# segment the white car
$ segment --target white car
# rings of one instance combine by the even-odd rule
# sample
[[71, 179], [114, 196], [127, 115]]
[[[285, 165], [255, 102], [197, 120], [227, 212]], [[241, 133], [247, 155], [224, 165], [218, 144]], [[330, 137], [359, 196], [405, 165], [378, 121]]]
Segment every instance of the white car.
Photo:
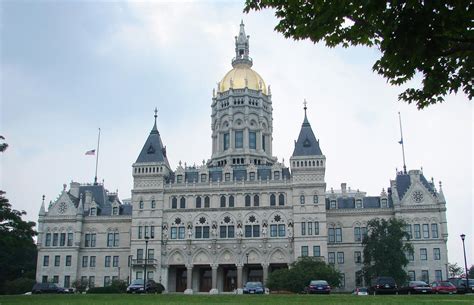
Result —
[[354, 289], [352, 293], [354, 295], [363, 296], [367, 296], [368, 294], [368, 289], [365, 287], [360, 287], [355, 289]]

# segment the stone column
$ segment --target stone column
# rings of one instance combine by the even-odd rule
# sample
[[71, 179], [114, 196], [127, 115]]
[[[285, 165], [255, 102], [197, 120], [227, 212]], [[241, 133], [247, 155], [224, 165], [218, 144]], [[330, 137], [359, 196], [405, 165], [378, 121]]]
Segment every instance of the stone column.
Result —
[[216, 294], [218, 293], [217, 284], [217, 278], [218, 264], [211, 264], [212, 272], [212, 288], [210, 292], [210, 294]]
[[262, 263], [261, 266], [262, 264], [263, 274], [263, 283], [265, 286], [266, 280], [267, 282], [268, 275], [269, 263]]
[[238, 289], [242, 289], [243, 287], [243, 265], [241, 264], [236, 264], [237, 270], [237, 287]]
[[192, 286], [192, 277], [193, 265], [186, 265], [187, 269], [187, 283], [186, 290], [183, 292], [186, 294], [191, 294], [193, 293]]
[[160, 282], [164, 287], [166, 291], [169, 291], [168, 282], [168, 278], [169, 270], [168, 265], [162, 265], [161, 273], [160, 278]]

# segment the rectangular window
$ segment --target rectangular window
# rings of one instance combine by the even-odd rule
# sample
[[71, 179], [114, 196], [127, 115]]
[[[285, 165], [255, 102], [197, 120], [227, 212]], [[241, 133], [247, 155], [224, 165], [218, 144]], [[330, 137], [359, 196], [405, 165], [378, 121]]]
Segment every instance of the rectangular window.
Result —
[[336, 228], [335, 231], [336, 238], [336, 242], [338, 243], [342, 242], [342, 228]]
[[414, 261], [414, 249], [413, 252], [406, 252], [406, 256], [409, 261]]
[[421, 231], [420, 224], [414, 224], [414, 238], [417, 239], [421, 239]]
[[250, 225], [245, 225], [245, 237], [252, 237], [252, 226]]
[[252, 149], [256, 149], [256, 133], [254, 132], [249, 132], [249, 148]]
[[60, 267], [60, 256], [58, 255], [56, 255], [54, 261], [54, 266], [58, 267], [59, 265]]
[[[154, 226], [150, 226], [150, 238], [154, 239], [155, 235], [155, 228]], [[117, 234], [116, 238], [116, 242], [114, 242], [114, 244], [116, 247], [119, 246], [119, 240], [118, 233], [115, 234]]]
[[53, 236], [53, 246], [58, 246], [58, 241], [59, 235], [58, 233], [54, 233]]
[[250, 172], [249, 175], [249, 179], [250, 181], [254, 181], [255, 179], [255, 172]]
[[429, 238], [430, 236], [429, 224], [423, 224], [423, 238]]
[[243, 131], [239, 130], [240, 131], [235, 131], [235, 148], [243, 148]]
[[328, 252], [328, 263], [331, 264], [335, 264], [335, 252]]
[[320, 246], [313, 246], [313, 256], [318, 257], [322, 256], [321, 255], [320, 250]]
[[47, 283], [48, 281], [48, 276], [42, 276], [42, 283]]
[[366, 236], [367, 238], [367, 227], [361, 227], [361, 232], [362, 238], [363, 240]]
[[354, 230], [354, 238], [355, 242], [361, 242], [362, 238], [361, 236], [360, 227], [355, 227]]
[[196, 226], [195, 229], [195, 238], [197, 239], [202, 238], [202, 226]]
[[319, 235], [319, 222], [314, 222], [314, 235]]
[[209, 226], [204, 226], [203, 229], [203, 238], [209, 238], [209, 234], [210, 230]]
[[171, 232], [170, 230], [171, 234], [171, 239], [177, 239], [177, 228], [175, 227], [171, 227]]
[[408, 271], [408, 277], [410, 281], [414, 281], [416, 280], [416, 276], [415, 271], [410, 271], [412, 270]]
[[58, 284], [59, 282], [59, 276], [58, 275], [54, 275], [53, 278], [53, 283]]
[[312, 222], [308, 222], [307, 225], [308, 229], [307, 227], [308, 231], [308, 235], [312, 235]]
[[138, 226], [138, 239], [142, 239], [143, 237], [143, 226]]
[[46, 254], [43, 258], [43, 266], [47, 266], [45, 267], [49, 266], [49, 256], [47, 255]]
[[260, 226], [258, 225], [253, 225], [253, 237], [259, 237], [260, 235]]
[[92, 267], [96, 267], [96, 256], [90, 256], [89, 266]]
[[343, 273], [341, 273], [340, 283], [339, 287], [345, 287], [345, 274]]
[[410, 239], [414, 238], [413, 237], [412, 229], [412, 225], [411, 224], [407, 224], [405, 228], [406, 233], [408, 233]]
[[60, 246], [63, 247], [66, 245], [66, 233], [60, 233]]
[[438, 225], [436, 224], [431, 224], [432, 238], [437, 238], [439, 237], [438, 232]]
[[68, 233], [67, 236], [67, 246], [73, 246], [73, 233]]
[[65, 267], [66, 266], [71, 266], [72, 258], [72, 256], [70, 255], [66, 255]]
[[427, 249], [425, 248], [421, 248], [420, 251], [420, 260], [427, 260]]
[[64, 288], [70, 288], [70, 277], [71, 276], [68, 275], [64, 276]]
[[262, 135], [262, 147], [263, 151], [266, 151], [266, 139], [265, 135]]
[[278, 227], [278, 236], [281, 237], [285, 237], [286, 233], [285, 226], [285, 224], [279, 224]]
[[307, 223], [303, 222], [301, 224], [301, 235], [306, 235], [306, 224]]
[[318, 204], [318, 200], [319, 202], [318, 197], [317, 195], [313, 195], [313, 202], [314, 204]]
[[89, 276], [89, 288], [91, 288], [95, 287], [95, 276]]
[[343, 264], [344, 262], [344, 252], [337, 252], [337, 263], [339, 264]]
[[82, 259], [82, 267], [84, 267], [84, 268], [88, 266], [88, 256], [83, 256]]
[[307, 257], [309, 255], [308, 252], [308, 246], [301, 246], [301, 256], [303, 257]]
[[137, 271], [136, 274], [136, 279], [142, 279], [143, 277], [143, 271]]
[[105, 261], [104, 266], [106, 267], [110, 267], [111, 265], [111, 256], [105, 256]]
[[[113, 256], [113, 267], [119, 267], [119, 256]], [[153, 249], [149, 249], [149, 251], [150, 253], [150, 250], [154, 250]]]
[[355, 208], [360, 209], [362, 208], [362, 201], [361, 199], [357, 199], [355, 204]]
[[434, 260], [439, 260], [441, 259], [440, 248], [434, 248], [433, 250]]
[[51, 246], [51, 233], [46, 233], [45, 240], [45, 246], [47, 247]]
[[442, 270], [435, 270], [435, 280], [438, 281], [442, 281]]
[[230, 142], [229, 133], [225, 133], [223, 138], [223, 149], [224, 151], [228, 149], [230, 144]]
[[228, 238], [234, 238], [234, 226], [232, 225], [230, 226], [228, 226]]
[[330, 203], [330, 209], [336, 209], [336, 201], [335, 200], [331, 200]]
[[334, 243], [335, 241], [335, 229], [333, 228], [328, 228], [328, 242], [330, 243]]
[[114, 233], [108, 233], [107, 236], [107, 247], [112, 247], [113, 245], [113, 241]]
[[225, 226], [220, 226], [220, 238], [227, 238], [227, 227]]
[[178, 230], [178, 239], [184, 239], [185, 237], [185, 227], [179, 227]]
[[104, 276], [104, 287], [110, 286], [111, 284], [111, 280], [110, 276]]
[[231, 174], [229, 173], [225, 173], [225, 181], [228, 182], [231, 180]]
[[354, 259], [355, 263], [362, 263], [362, 258], [361, 251], [355, 251], [354, 254]]
[[427, 283], [429, 283], [429, 271], [427, 270], [422, 270], [421, 273], [421, 280]]
[[201, 174], [201, 181], [202, 183], [207, 181], [207, 175], [205, 174]]
[[276, 171], [274, 173], [274, 180], [279, 180], [280, 178], [280, 172]]
[[276, 224], [271, 224], [270, 227], [270, 237], [276, 237], [277, 235], [278, 228]]

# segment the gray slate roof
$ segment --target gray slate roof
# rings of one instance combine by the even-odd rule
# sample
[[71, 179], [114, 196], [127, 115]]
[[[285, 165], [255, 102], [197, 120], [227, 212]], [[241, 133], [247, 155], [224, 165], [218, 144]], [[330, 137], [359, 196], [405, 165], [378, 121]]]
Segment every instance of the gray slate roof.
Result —
[[[98, 204], [97, 216], [102, 216], [100, 215], [109, 216], [112, 214], [112, 203], [116, 200], [118, 200], [120, 204], [120, 208], [119, 215], [132, 215], [132, 205], [125, 205], [121, 204], [120, 200], [116, 194], [109, 194], [102, 184], [94, 184], [92, 185], [81, 185], [79, 188], [79, 199], [69, 193], [68, 194], [72, 201], [75, 203], [76, 207], [79, 205], [81, 195], [84, 200], [85, 198], [85, 192], [88, 191], [92, 194], [92, 199]], [[89, 210], [84, 210], [84, 215], [89, 215]]]
[[295, 147], [292, 156], [306, 156], [323, 155], [319, 145], [319, 141], [316, 138], [313, 132], [310, 124], [308, 120], [305, 111], [305, 117], [299, 134], [298, 139], [295, 144]]
[[[397, 174], [396, 179], [397, 189], [399, 198], [402, 199], [405, 194], [409, 188], [411, 184], [411, 179], [409, 174]], [[427, 181], [427, 180], [422, 173], [420, 176], [420, 180], [424, 187], [430, 192], [434, 195], [436, 195], [435, 189], [433, 184]]]
[[137, 159], [136, 163], [164, 162], [168, 165], [169, 164], [167, 158], [166, 154], [166, 150], [162, 143], [160, 135], [157, 129], [156, 122], [156, 117], [155, 119], [155, 123]]

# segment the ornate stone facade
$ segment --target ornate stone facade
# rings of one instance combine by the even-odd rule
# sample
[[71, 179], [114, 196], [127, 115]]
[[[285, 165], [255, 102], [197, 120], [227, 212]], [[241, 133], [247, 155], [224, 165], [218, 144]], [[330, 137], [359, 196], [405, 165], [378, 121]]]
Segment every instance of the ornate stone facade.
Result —
[[213, 95], [211, 108], [212, 158], [198, 167], [179, 164], [174, 172], [170, 167], [164, 146], [155, 123], [136, 162], [132, 165], [134, 182], [130, 203], [122, 203], [115, 194], [108, 193], [102, 185], [80, 185], [73, 182], [68, 192], [65, 187], [58, 199], [51, 203], [47, 212], [43, 204], [39, 217], [37, 281], [53, 279], [66, 287], [74, 280], [86, 280], [98, 286], [107, 285], [114, 277], [129, 280], [146, 277], [161, 282], [169, 292], [230, 292], [242, 287], [246, 281], [265, 281], [269, 273], [279, 268], [286, 268], [300, 256], [315, 256], [332, 264], [344, 274], [344, 284], [338, 289], [347, 291], [364, 284], [358, 275], [362, 265], [362, 241], [369, 219], [397, 217], [406, 219], [416, 251], [407, 268], [411, 277], [430, 281], [436, 278], [446, 278], [447, 254], [446, 203], [440, 186], [439, 191], [417, 170], [399, 173], [379, 196], [367, 196], [363, 191], [347, 189], [343, 183], [340, 190], [326, 190], [325, 175], [326, 161], [305, 112], [302, 126], [288, 167], [272, 155], [272, 110], [271, 91], [257, 72], [251, 69], [253, 60], [249, 57], [249, 40], [242, 23], [236, 41], [236, 55], [232, 62], [233, 68], [222, 80]]

